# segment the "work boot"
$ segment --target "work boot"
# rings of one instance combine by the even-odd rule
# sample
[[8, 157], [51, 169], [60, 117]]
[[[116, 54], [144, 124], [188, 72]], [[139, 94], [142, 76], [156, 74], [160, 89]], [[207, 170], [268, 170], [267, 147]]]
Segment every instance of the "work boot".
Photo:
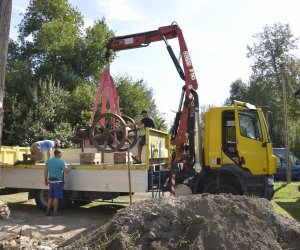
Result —
[[23, 154], [23, 160], [25, 163], [28, 159], [28, 154]]

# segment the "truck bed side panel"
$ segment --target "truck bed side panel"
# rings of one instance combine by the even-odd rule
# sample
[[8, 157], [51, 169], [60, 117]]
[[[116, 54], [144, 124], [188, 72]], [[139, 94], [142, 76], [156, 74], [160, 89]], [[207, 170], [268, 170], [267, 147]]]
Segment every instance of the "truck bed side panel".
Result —
[[[129, 192], [129, 185], [128, 170], [127, 168], [119, 169], [98, 169], [94, 167], [96, 169], [89, 168], [91, 169], [73, 169], [70, 173], [65, 175], [65, 183], [64, 190], [70, 190], [112, 192]], [[44, 184], [44, 168], [35, 168], [7, 167], [2, 167], [1, 172], [1, 181], [0, 186], [4, 187], [32, 189], [45, 189], [49, 188]], [[133, 169], [130, 171], [131, 183], [131, 192], [145, 192], [147, 189], [147, 171], [144, 167], [140, 169]]]

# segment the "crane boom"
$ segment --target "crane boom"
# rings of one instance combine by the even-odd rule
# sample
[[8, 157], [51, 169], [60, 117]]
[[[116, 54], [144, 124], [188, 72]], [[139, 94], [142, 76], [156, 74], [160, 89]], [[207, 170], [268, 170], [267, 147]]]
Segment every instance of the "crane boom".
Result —
[[[128, 35], [122, 36], [117, 36], [112, 38], [107, 45], [107, 50], [111, 49], [117, 51], [138, 48], [147, 47], [150, 43], [160, 41], [165, 41], [168, 51], [169, 52], [177, 70], [179, 72], [180, 76], [188, 85], [192, 85], [192, 88], [196, 90], [198, 86], [195, 73], [193, 67], [186, 44], [181, 30], [177, 24], [173, 24], [169, 26], [165, 26], [161, 27], [156, 30]], [[184, 70], [182, 70], [174, 54], [172, 49], [167, 40], [174, 38], [178, 38], [180, 50], [181, 57], [183, 58], [183, 66]], [[191, 87], [188, 88], [191, 89]]]
[[[107, 45], [107, 60], [109, 62], [110, 50], [117, 51], [130, 49], [147, 47], [151, 42], [164, 41], [167, 49], [178, 73], [180, 77], [185, 83], [183, 87], [178, 110], [171, 133], [172, 133], [171, 138], [173, 144], [176, 145], [176, 158], [178, 161], [182, 160], [184, 153], [182, 152], [189, 152], [189, 156], [187, 156], [194, 165], [195, 147], [196, 141], [199, 141], [198, 137], [198, 133], [194, 133], [195, 127], [197, 128], [198, 116], [199, 107], [197, 91], [198, 85], [195, 73], [182, 31], [176, 23], [172, 23], [171, 25], [160, 27], [156, 30], [122, 36], [118, 36], [111, 38]], [[174, 39], [174, 37], [178, 39], [183, 68], [180, 65], [168, 41], [170, 39]], [[188, 144], [187, 141], [193, 141]]]

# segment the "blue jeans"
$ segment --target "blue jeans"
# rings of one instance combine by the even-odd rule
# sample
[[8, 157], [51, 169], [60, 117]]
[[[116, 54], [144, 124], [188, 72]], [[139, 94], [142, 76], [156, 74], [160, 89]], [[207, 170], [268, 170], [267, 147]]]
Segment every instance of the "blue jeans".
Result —
[[62, 181], [55, 180], [51, 180], [51, 178], [49, 178], [49, 183], [50, 189], [49, 194], [49, 198], [56, 199], [63, 199], [63, 189], [64, 185]]

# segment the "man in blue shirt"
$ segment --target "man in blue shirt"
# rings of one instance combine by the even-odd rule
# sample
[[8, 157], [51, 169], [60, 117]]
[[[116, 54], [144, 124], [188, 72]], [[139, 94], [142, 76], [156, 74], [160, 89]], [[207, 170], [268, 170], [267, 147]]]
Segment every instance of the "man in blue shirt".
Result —
[[30, 158], [31, 158], [33, 164], [35, 164], [36, 161], [40, 162], [44, 161], [44, 152], [47, 152], [48, 159], [50, 158], [50, 154], [52, 150], [52, 148], [58, 148], [60, 145], [60, 140], [58, 139], [53, 140], [55, 141], [49, 140], [38, 141], [33, 143], [30, 148], [31, 154], [26, 155], [26, 154], [23, 155], [24, 161], [25, 163], [29, 157]]
[[63, 199], [63, 189], [64, 173], [69, 173], [73, 167], [68, 168], [66, 165], [65, 161], [61, 159], [62, 153], [62, 151], [58, 149], [57, 148], [54, 152], [54, 157], [50, 159], [47, 160], [44, 172], [45, 181], [45, 185], [50, 187], [49, 194], [48, 202], [47, 206], [46, 215], [50, 215], [50, 209], [53, 204], [53, 216], [57, 215], [59, 199]]

